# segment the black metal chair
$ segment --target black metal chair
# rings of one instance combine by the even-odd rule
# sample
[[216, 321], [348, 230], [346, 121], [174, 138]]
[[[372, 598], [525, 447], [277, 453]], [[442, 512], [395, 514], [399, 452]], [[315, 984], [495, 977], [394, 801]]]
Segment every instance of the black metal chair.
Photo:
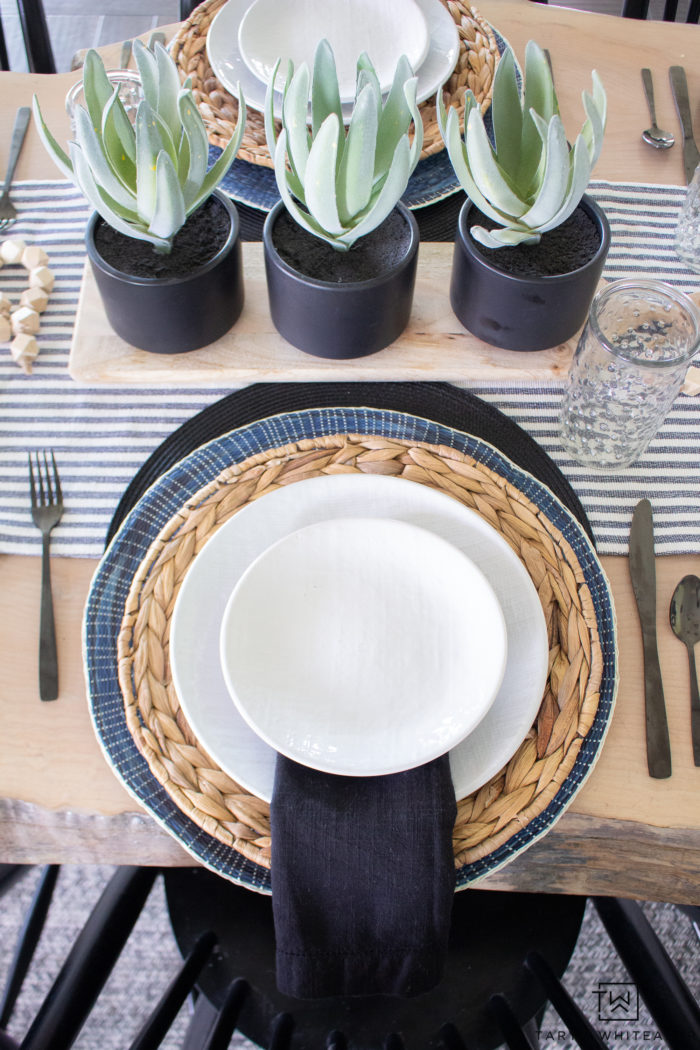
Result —
[[[17, 5], [29, 72], [33, 73], [52, 74], [57, 72], [42, 0], [17, 0]], [[10, 70], [5, 38], [0, 17], [0, 70]]]
[[[270, 1050], [373, 1048], [400, 1050], [429, 1046], [449, 1050], [483, 1050], [503, 1044], [513, 1050], [537, 1048], [536, 1027], [545, 1004], [550, 1001], [580, 1050], [605, 1050], [606, 1044], [561, 982], [580, 927], [586, 899], [545, 894], [527, 895], [474, 890], [457, 894], [447, 972], [438, 989], [412, 1000], [384, 997], [306, 1001], [288, 999], [277, 992], [274, 981], [274, 948], [270, 900], [203, 870], [187, 868], [163, 872], [173, 932], [184, 961], [171, 979], [163, 974], [163, 992], [157, 1004], [130, 1002], [129, 1013], [122, 1021], [124, 1050], [156, 1050], [189, 996], [193, 1007], [181, 1050], [225, 1050], [237, 1030]], [[157, 868], [117, 868], [82, 928], [26, 1035], [18, 1044], [5, 1030], [46, 918], [59, 869], [53, 866], [44, 869], [20, 935], [0, 1009], [0, 1050], [67, 1050], [74, 1044], [135, 925], [158, 874]], [[700, 1045], [700, 1009], [636, 903], [597, 897], [594, 902], [612, 941], [646, 1003], [669, 1050], [687, 1050]], [[0, 897], [28, 869], [0, 865]]]
[[[17, 943], [0, 1009], [0, 1050], [66, 1050], [73, 1045], [119, 957], [145, 904], [158, 872], [156, 868], [118, 867], [85, 923], [25, 1036], [18, 1043], [9, 1036], [6, 1029], [43, 927], [59, 868], [51, 866], [44, 869]], [[158, 1047], [188, 996], [193, 992], [199, 973], [210, 957], [215, 943], [214, 935], [204, 932], [169, 983], [164, 977], [164, 990], [160, 1000], [152, 1009], [133, 1040], [123, 1044], [137, 1050]], [[6, 868], [0, 874], [0, 895], [24, 872], [22, 868]], [[205, 1043], [192, 1044], [199, 1050], [205, 1050]], [[123, 1019], [126, 1026], [132, 1017]]]
[[[622, 17], [633, 18], [644, 20], [649, 17], [650, 0], [623, 0]], [[678, 0], [666, 0], [660, 20], [673, 22], [678, 20]], [[684, 21], [689, 24], [697, 24], [700, 17], [700, 0], [691, 0]]]
[[180, 21], [185, 21], [202, 0], [179, 0]]

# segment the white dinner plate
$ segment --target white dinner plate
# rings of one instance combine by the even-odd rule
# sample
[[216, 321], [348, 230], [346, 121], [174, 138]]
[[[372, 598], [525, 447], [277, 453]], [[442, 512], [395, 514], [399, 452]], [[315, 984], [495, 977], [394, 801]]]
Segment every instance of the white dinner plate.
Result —
[[[234, 97], [238, 97], [239, 84], [248, 106], [259, 111], [264, 111], [266, 84], [248, 68], [241, 54], [238, 42], [239, 25], [249, 5], [248, 0], [229, 0], [212, 19], [207, 36], [207, 54], [213, 71], [219, 81]], [[428, 52], [418, 71], [417, 100], [421, 102], [435, 94], [455, 68], [460, 46], [457, 28], [447, 8], [438, 0], [415, 0], [427, 22], [429, 33], [429, 45]], [[280, 116], [282, 97], [281, 90], [274, 95], [274, 110], [276, 118]], [[353, 101], [342, 106], [345, 123], [349, 122], [353, 107]]]
[[491, 584], [504, 614], [507, 636], [507, 659], [503, 679], [494, 703], [475, 730], [449, 753], [457, 799], [463, 798], [487, 782], [512, 757], [532, 725], [542, 698], [547, 676], [548, 654], [547, 633], [539, 598], [527, 571], [504, 539], [485, 520], [449, 496], [416, 482], [379, 475], [334, 475], [297, 482], [273, 491], [239, 511], [211, 537], [192, 563], [179, 592], [171, 621], [170, 657], [173, 680], [184, 715], [198, 739], [217, 764], [248, 791], [266, 801], [271, 800], [276, 753], [246, 723], [229, 697], [219, 658], [219, 633], [224, 611], [235, 584], [254, 559], [275, 542], [295, 530], [314, 523], [347, 516], [388, 517], [417, 525], [452, 543], [475, 562]]
[[412, 769], [446, 753], [476, 727], [494, 701], [506, 665], [506, 632], [504, 619], [493, 589], [473, 562], [458, 548], [426, 529], [392, 518], [348, 517], [317, 522], [295, 531], [272, 544], [242, 573], [225, 608], [220, 635], [220, 655], [224, 678], [237, 709], [254, 731], [277, 751], [302, 764], [329, 773], [350, 776], [378, 776]]
[[328, 40], [334, 52], [341, 102], [350, 102], [354, 100], [357, 60], [366, 51], [373, 64], [383, 95], [390, 90], [397, 62], [402, 54], [407, 57], [414, 72], [419, 69], [428, 52], [430, 37], [426, 18], [416, 0], [345, 0], [341, 3], [330, 3], [326, 0], [302, 0], [280, 5], [278, 0], [254, 0], [241, 19], [238, 32], [238, 47], [245, 64], [259, 80], [268, 83], [279, 58], [284, 68], [290, 59], [296, 68], [304, 61], [311, 70], [317, 43], [323, 39]]

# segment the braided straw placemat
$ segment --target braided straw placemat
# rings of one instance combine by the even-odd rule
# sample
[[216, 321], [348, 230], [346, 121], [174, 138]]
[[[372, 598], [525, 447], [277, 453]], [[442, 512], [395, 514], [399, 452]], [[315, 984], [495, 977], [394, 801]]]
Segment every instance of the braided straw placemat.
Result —
[[259, 452], [227, 468], [189, 499], [160, 531], [141, 562], [129, 591], [118, 641], [119, 678], [128, 729], [150, 769], [180, 810], [207, 834], [263, 867], [269, 867], [270, 837], [269, 806], [244, 790], [213, 762], [187, 725], [172, 684], [169, 665], [169, 628], [178, 590], [192, 561], [215, 531], [243, 506], [284, 485], [326, 474], [380, 473], [435, 487], [479, 513], [507, 540], [526, 567], [538, 591], [547, 624], [550, 655], [548, 681], [536, 722], [505, 769], [459, 804], [453, 839], [456, 867], [481, 859], [516, 835], [547, 808], [570, 773], [597, 712], [603, 663], [596, 613], [581, 564], [568, 541], [538, 506], [495, 470], [455, 448], [392, 437], [336, 434], [311, 438]]
[[[194, 96], [204, 119], [210, 142], [222, 149], [230, 139], [238, 117], [238, 102], [219, 82], [210, 66], [206, 48], [207, 34], [213, 18], [227, 0], [204, 0], [182, 25], [172, 43], [171, 52], [183, 79], [190, 76]], [[493, 78], [499, 57], [497, 41], [492, 29], [475, 8], [458, 0], [441, 0], [448, 9], [458, 28], [460, 47], [456, 68], [444, 86], [445, 104], [456, 107], [463, 117], [465, 92], [471, 87], [484, 112], [490, 106]], [[251, 163], [272, 168], [272, 162], [266, 145], [263, 114], [248, 108], [245, 130], [237, 156]], [[437, 124], [435, 100], [430, 98], [420, 105], [424, 128], [423, 159], [445, 148]]]

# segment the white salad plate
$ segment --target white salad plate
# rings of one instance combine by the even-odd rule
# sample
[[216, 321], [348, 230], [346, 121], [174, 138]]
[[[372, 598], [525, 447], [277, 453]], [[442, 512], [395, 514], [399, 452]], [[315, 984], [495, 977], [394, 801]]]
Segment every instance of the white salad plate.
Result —
[[482, 518], [452, 498], [418, 483], [380, 475], [335, 475], [296, 482], [268, 494], [239, 511], [212, 536], [193, 561], [177, 597], [171, 624], [170, 657], [173, 682], [186, 720], [211, 758], [246, 790], [266, 801], [271, 800], [276, 752], [249, 727], [230, 698], [220, 661], [219, 638], [224, 611], [235, 585], [252, 562], [271, 545], [296, 530], [321, 521], [357, 516], [395, 519], [427, 529], [460, 550], [479, 567], [496, 594], [506, 623], [507, 655], [503, 679], [494, 702], [476, 729], [450, 751], [451, 770], [457, 798], [464, 798], [494, 776], [514, 754], [534, 722], [544, 692], [548, 667], [547, 631], [538, 595], [526, 570], [503, 537]]
[[430, 36], [426, 18], [416, 0], [345, 0], [341, 3], [330, 3], [326, 0], [298, 0], [294, 3], [280, 5], [278, 0], [254, 0], [241, 19], [238, 31], [238, 47], [245, 64], [258, 79], [267, 84], [280, 58], [283, 70], [290, 59], [296, 68], [304, 61], [311, 70], [317, 41], [326, 38], [334, 51], [341, 102], [354, 100], [357, 61], [362, 52], [369, 52], [383, 95], [389, 91], [397, 62], [403, 53], [416, 72], [429, 52]]
[[[244, 60], [238, 44], [238, 29], [249, 6], [248, 0], [229, 0], [213, 18], [207, 36], [207, 53], [212, 70], [220, 82], [234, 97], [238, 97], [239, 85], [248, 106], [255, 110], [264, 111], [266, 83], [253, 73]], [[426, 57], [418, 70], [417, 102], [430, 98], [448, 78], [454, 69], [458, 58], [460, 45], [457, 28], [447, 8], [438, 0], [415, 0], [427, 23], [429, 34], [429, 45]], [[276, 91], [274, 97], [274, 113], [278, 119], [281, 112], [282, 91]], [[343, 118], [348, 123], [352, 113], [353, 101], [342, 104]], [[371, 27], [368, 32], [368, 52], [371, 56], [373, 34]]]
[[220, 632], [221, 665], [228, 690], [241, 715], [255, 732], [275, 750], [308, 767], [345, 776], [374, 776], [406, 771], [446, 753], [476, 727], [495, 699], [505, 668], [507, 642], [504, 618], [493, 589], [478, 568], [461, 550], [428, 530], [400, 520], [372, 517], [348, 517], [320, 521], [295, 531], [268, 547], [241, 575], [226, 606]]

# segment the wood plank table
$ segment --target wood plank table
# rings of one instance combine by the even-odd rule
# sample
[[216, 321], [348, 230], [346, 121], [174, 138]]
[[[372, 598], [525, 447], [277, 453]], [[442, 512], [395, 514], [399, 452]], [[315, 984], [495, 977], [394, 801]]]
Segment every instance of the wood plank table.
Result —
[[[0, 692], [0, 860], [10, 862], [87, 862], [174, 865], [194, 863], [177, 842], [140, 811], [106, 764], [93, 733], [87, 709], [81, 657], [81, 631], [85, 597], [96, 561], [55, 557], [52, 567], [62, 694], [56, 703], [41, 704], [37, 688], [37, 652], [40, 558], [0, 555], [0, 665], [3, 671]], [[604, 557], [602, 561], [611, 582], [619, 624], [620, 690], [612, 725], [596, 768], [565, 814], [543, 839], [481, 885], [491, 888], [615, 895], [688, 903], [700, 902], [700, 769], [693, 767], [689, 728], [689, 681], [685, 650], [670, 631], [667, 609], [675, 583], [686, 573], [700, 570], [700, 553], [658, 559], [658, 625], [674, 767], [670, 780], [653, 781], [646, 769], [641, 639], [625, 557]], [[607, 88], [610, 113], [605, 145], [595, 174], [601, 178], [682, 184], [682, 150], [658, 154], [643, 144], [639, 135], [648, 122], [638, 69], [646, 64], [655, 74], [659, 124], [678, 127], [667, 78], [669, 64], [685, 65], [697, 124], [700, 129], [700, 27], [638, 22], [513, 0], [483, 0], [480, 9], [521, 54], [531, 36], [551, 51], [564, 121], [571, 128], [581, 124], [580, 90], [590, 86], [590, 68], [597, 67]], [[0, 73], [0, 142], [8, 142], [15, 109], [38, 91], [53, 131], [68, 134], [68, 120], [62, 110], [64, 96], [77, 74], [44, 77]], [[56, 173], [31, 127], [16, 178], [54, 178]]]

